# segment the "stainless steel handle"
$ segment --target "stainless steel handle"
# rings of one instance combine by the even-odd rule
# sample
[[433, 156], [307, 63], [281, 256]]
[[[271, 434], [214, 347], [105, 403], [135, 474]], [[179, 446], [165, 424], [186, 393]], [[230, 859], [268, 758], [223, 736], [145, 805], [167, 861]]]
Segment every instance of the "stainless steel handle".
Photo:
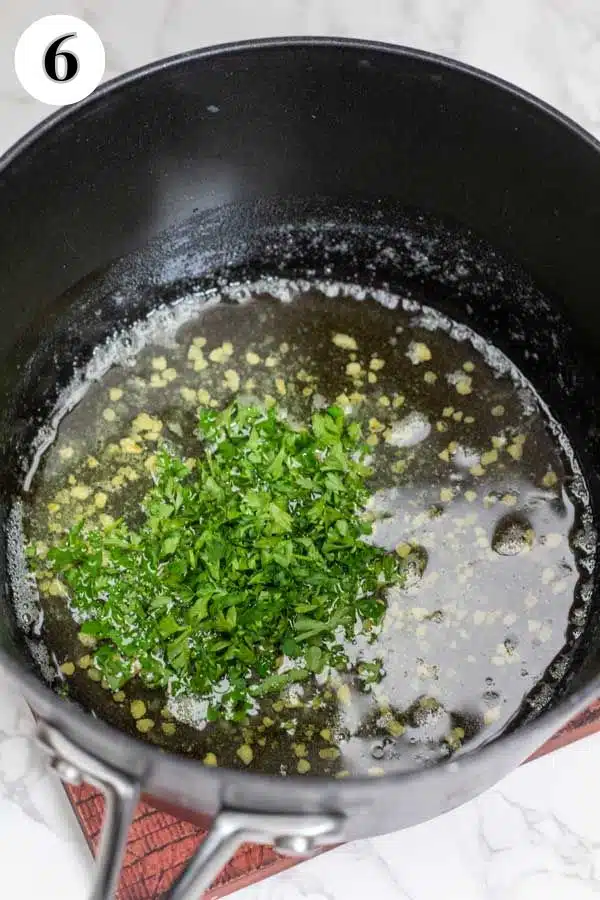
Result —
[[100, 841], [96, 856], [96, 864], [93, 887], [89, 900], [106, 900], [113, 897], [117, 890], [119, 882], [124, 854], [126, 848], [129, 829], [138, 802], [139, 790], [134, 788], [125, 792], [122, 785], [117, 791], [105, 784], [103, 791], [105, 799], [105, 814]]
[[[309, 855], [321, 845], [343, 840], [343, 817], [336, 814], [309, 815], [303, 814], [255, 813], [224, 808], [216, 817], [211, 829], [187, 867], [179, 877], [167, 895], [166, 900], [198, 900], [241, 844], [248, 841], [273, 844], [278, 851], [292, 855]], [[112, 900], [117, 889], [129, 829], [140, 794], [140, 783], [104, 763], [64, 736], [57, 728], [40, 721], [36, 734], [37, 744], [49, 755], [50, 763], [62, 780], [76, 784], [86, 781], [100, 790], [105, 797], [105, 814], [96, 861], [96, 871], [90, 900]]]
[[79, 784], [85, 781], [102, 791], [105, 801], [105, 812], [100, 841], [96, 855], [96, 865], [93, 885], [89, 900], [111, 900], [117, 891], [129, 828], [140, 796], [140, 784], [129, 777], [102, 762], [62, 735], [58, 729], [44, 722], [39, 722], [36, 731], [37, 744], [48, 754], [51, 766], [63, 781], [73, 784]]
[[326, 843], [335, 843], [343, 838], [343, 817], [332, 814], [313, 815], [297, 814], [254, 813], [225, 809], [218, 814], [207, 836], [186, 868], [166, 896], [165, 900], [199, 900], [210, 886], [220, 871], [242, 843], [248, 842], [273, 844], [278, 851], [292, 855], [309, 855], [319, 846]]

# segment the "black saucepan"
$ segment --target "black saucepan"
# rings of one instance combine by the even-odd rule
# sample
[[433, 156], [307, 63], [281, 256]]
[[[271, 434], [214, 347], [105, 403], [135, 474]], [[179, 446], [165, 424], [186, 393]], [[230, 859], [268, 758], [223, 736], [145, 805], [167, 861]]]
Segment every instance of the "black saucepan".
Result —
[[[429, 300], [491, 340], [519, 366], [566, 429], [585, 472], [595, 509], [600, 488], [598, 246], [600, 242], [600, 146], [570, 121], [513, 87], [456, 63], [410, 50], [355, 41], [291, 39], [249, 43], [195, 52], [154, 64], [114, 81], [77, 106], [57, 113], [27, 136], [0, 161], [0, 351], [3, 400], [1, 440], [3, 521], [20, 492], [32, 441], [73, 369], [117, 326], [134, 321], [156, 303], [231, 271], [340, 276], [373, 287], [417, 287]], [[42, 680], [28, 642], [16, 627], [3, 543], [0, 600], [0, 665], [26, 696], [38, 719], [37, 739], [63, 779], [85, 779], [101, 787], [109, 801], [95, 900], [113, 895], [129, 820], [140, 791], [190, 817], [202, 814], [214, 819], [211, 833], [171, 896], [178, 899], [197, 897], [239, 842], [249, 839], [275, 843], [280, 850], [305, 854], [318, 845], [380, 833], [429, 819], [479, 794], [515, 767], [600, 690], [600, 608], [592, 573], [581, 572], [586, 595], [569, 630], [574, 652], [559, 684], [541, 685], [538, 699], [505, 734], [474, 751], [424, 770], [372, 779], [281, 778], [202, 765], [128, 736], [56, 695]], [[434, 263], [426, 272], [407, 268], [405, 255], [379, 252], [408, 233], [428, 247]], [[455, 269], [461, 253], [471, 264]], [[345, 240], [319, 239], [334, 232]]]

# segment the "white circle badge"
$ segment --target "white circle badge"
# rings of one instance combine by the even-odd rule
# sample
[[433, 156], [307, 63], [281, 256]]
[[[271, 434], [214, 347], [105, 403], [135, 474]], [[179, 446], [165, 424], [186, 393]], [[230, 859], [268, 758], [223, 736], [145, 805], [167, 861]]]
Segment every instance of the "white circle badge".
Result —
[[100, 84], [105, 68], [105, 52], [103, 44], [97, 32], [83, 20], [71, 15], [50, 15], [37, 20], [22, 33], [15, 50], [14, 64], [17, 77], [27, 92], [36, 99], [46, 104], [57, 106], [73, 104], [87, 97]]

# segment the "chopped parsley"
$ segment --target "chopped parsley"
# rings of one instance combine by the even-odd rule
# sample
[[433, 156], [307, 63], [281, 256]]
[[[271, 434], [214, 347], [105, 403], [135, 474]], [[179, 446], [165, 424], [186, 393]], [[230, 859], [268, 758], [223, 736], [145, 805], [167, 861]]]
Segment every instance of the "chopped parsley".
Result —
[[[348, 420], [337, 406], [313, 414], [309, 427], [293, 427], [278, 410], [247, 406], [236, 401], [223, 410], [200, 409], [198, 431], [201, 443], [197, 458], [183, 460], [165, 445], [157, 454], [153, 485], [142, 502], [142, 515], [136, 528], [122, 519], [95, 531], [80, 522], [48, 553], [49, 564], [68, 589], [70, 606], [82, 621], [81, 633], [96, 641], [92, 660], [113, 691], [137, 675], [150, 687], [163, 688], [172, 694], [191, 693], [209, 700], [209, 718], [242, 719], [257, 699], [331, 668], [344, 670], [350, 665], [343, 645], [361, 631], [374, 638], [385, 611], [385, 587], [403, 582], [406, 562], [364, 540], [373, 527], [362, 514], [370, 493], [365, 483], [371, 473], [359, 424]], [[370, 680], [376, 677], [372, 664], [365, 664]]]

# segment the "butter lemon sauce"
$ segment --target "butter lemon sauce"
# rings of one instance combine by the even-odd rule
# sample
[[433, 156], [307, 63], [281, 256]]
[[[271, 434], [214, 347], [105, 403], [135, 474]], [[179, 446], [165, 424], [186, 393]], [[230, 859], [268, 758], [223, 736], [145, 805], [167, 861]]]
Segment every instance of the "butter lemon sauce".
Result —
[[[300, 285], [268, 280], [225, 290], [203, 309], [199, 303], [166, 328], [149, 329], [82, 391], [80, 401], [65, 414], [39, 460], [23, 515], [26, 540], [34, 550], [32, 564], [41, 612], [39, 639], [50, 650], [59, 689], [119, 727], [159, 745], [217, 765], [251, 766], [267, 772], [338, 775], [413, 769], [478, 745], [506, 727], [541, 679], [558, 680], [568, 664], [567, 626], [573, 615], [585, 615], [577, 584], [589, 541], [575, 547], [570, 535], [589, 519], [586, 486], [567, 439], [526, 380], [501, 353], [465, 328], [426, 309], [380, 293], [360, 300], [350, 284]], [[244, 723], [207, 722], [204, 697], [171, 697], [133, 681], [112, 693], [93, 664], [93, 644], [81, 640], [65, 586], [46, 566], [47, 551], [76, 521], [101, 525], [120, 517], [135, 523], [141, 500], [151, 483], [156, 450], [165, 441], [185, 458], [199, 452], [194, 426], [197, 407], [223, 408], [235, 397], [284, 410], [291, 419], [307, 422], [313, 410], [336, 404], [363, 426], [374, 471], [366, 514], [375, 522], [371, 541], [411, 561], [407, 585], [388, 591], [386, 614], [377, 641], [366, 646], [359, 636], [347, 656], [382, 662], [385, 676], [367, 685], [346, 672], [327, 672], [277, 695], [263, 698]]]

